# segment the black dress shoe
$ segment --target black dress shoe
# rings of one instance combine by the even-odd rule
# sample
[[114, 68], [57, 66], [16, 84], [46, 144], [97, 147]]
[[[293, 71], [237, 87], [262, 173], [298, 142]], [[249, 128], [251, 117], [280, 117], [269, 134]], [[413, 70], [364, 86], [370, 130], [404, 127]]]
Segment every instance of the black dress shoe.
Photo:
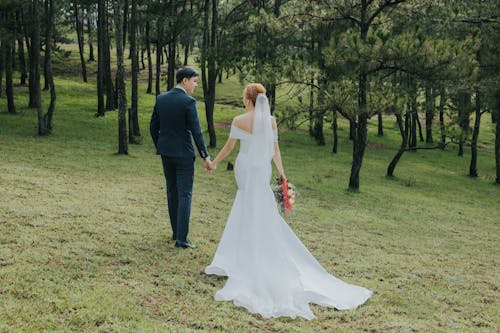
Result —
[[175, 247], [182, 248], [195, 248], [195, 245], [188, 240], [185, 242], [179, 241], [177, 240], [175, 244]]

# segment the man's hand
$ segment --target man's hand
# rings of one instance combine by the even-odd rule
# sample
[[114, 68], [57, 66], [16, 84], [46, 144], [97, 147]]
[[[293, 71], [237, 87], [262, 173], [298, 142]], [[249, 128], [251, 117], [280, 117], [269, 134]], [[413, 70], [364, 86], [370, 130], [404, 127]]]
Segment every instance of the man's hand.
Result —
[[207, 157], [203, 162], [203, 166], [204, 170], [210, 173], [216, 169], [216, 167], [211, 161], [209, 157]]

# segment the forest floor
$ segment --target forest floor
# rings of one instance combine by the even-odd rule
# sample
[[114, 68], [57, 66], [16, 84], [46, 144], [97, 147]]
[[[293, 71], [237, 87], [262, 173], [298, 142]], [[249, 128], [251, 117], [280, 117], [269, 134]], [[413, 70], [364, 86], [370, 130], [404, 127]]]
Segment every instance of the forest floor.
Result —
[[[280, 144], [287, 176], [297, 187], [299, 195], [295, 212], [288, 220], [290, 226], [325, 269], [347, 282], [374, 290], [373, 298], [356, 310], [343, 312], [312, 305], [316, 319], [266, 319], [226, 302], [214, 302], [214, 293], [224, 285], [225, 279], [205, 275], [202, 270], [211, 262], [236, 190], [232, 173], [222, 166], [213, 174], [205, 174], [197, 159], [190, 237], [197, 246], [194, 250], [174, 249], [169, 228], [165, 196], [165, 183], [159, 158], [155, 154], [148, 130], [148, 124], [155, 97], [144, 93], [145, 87], [141, 84], [140, 113], [142, 144], [129, 146], [129, 156], [117, 156], [117, 112], [108, 112], [105, 117], [96, 118], [95, 78], [83, 84], [78, 77], [56, 77], [58, 98], [53, 135], [37, 137], [35, 110], [27, 108], [27, 87], [17, 87], [15, 91], [18, 115], [7, 115], [5, 97], [0, 98], [0, 332], [68, 331], [79, 332], [160, 332], [164, 331], [291, 332], [497, 332], [499, 326], [499, 259], [500, 187], [494, 185], [493, 131], [487, 114], [483, 119], [480, 141], [485, 148], [480, 150], [478, 164], [480, 177], [473, 179], [466, 176], [470, 154], [458, 158], [455, 146], [404, 154], [393, 179], [385, 176], [387, 166], [399, 145], [399, 134], [393, 119], [385, 120], [385, 137], [376, 137], [376, 120], [369, 123], [369, 141], [361, 173], [360, 193], [346, 192], [352, 155], [347, 122], [340, 122], [339, 152], [332, 155], [330, 146], [318, 147], [305, 131], [280, 130]], [[214, 121], [226, 123], [243, 110], [223, 103], [241, 100], [241, 84], [233, 78], [220, 85]], [[218, 148], [222, 146], [228, 134], [227, 128], [217, 128]], [[206, 129], [203, 103], [199, 101], [200, 119]], [[44, 108], [48, 106], [48, 93], [44, 92]], [[196, 95], [201, 100], [201, 84]], [[234, 152], [226, 161], [234, 161]], [[209, 151], [215, 157], [217, 148]]]

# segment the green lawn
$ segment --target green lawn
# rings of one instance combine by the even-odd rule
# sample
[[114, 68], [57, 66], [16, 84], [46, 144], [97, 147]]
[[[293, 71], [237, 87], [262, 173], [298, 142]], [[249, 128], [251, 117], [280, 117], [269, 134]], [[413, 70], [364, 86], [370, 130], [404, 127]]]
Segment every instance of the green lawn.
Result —
[[[210, 331], [337, 332], [497, 332], [499, 326], [499, 257], [500, 187], [493, 185], [495, 172], [492, 145], [493, 133], [486, 114], [480, 140], [482, 145], [478, 162], [480, 178], [467, 178], [469, 151], [462, 157], [456, 156], [456, 147], [450, 145], [446, 151], [433, 150], [405, 153], [392, 180], [385, 177], [386, 168], [400, 142], [392, 119], [385, 122], [386, 137], [378, 138], [374, 121], [369, 127], [369, 144], [361, 173], [361, 193], [346, 192], [350, 168], [351, 148], [345, 122], [341, 123], [340, 153], [331, 155], [329, 146], [319, 147], [303, 132], [280, 132], [280, 143], [287, 175], [300, 193], [295, 213], [289, 220], [294, 231], [327, 270], [348, 282], [375, 290], [374, 296], [358, 310], [341, 312], [314, 306], [316, 320], [264, 319], [228, 302], [215, 302], [212, 295], [224, 285], [224, 279], [205, 275], [202, 270], [211, 262], [236, 190], [232, 173], [221, 167], [213, 175], [204, 174], [197, 160], [190, 236], [198, 248], [186, 251], [174, 249], [170, 236], [161, 163], [154, 152], [148, 131], [148, 123], [155, 96], [143, 94], [145, 87], [141, 86], [140, 115], [143, 144], [129, 147], [129, 156], [117, 156], [117, 112], [109, 112], [104, 118], [95, 118], [96, 106], [95, 85], [81, 83], [78, 78], [59, 76], [56, 81], [58, 97], [53, 136], [36, 137], [36, 111], [27, 108], [27, 88], [21, 87], [15, 90], [18, 115], [7, 115], [4, 96], [0, 103], [0, 332], [67, 331], [110, 332]], [[235, 78], [218, 87], [221, 102], [240, 100], [241, 86]], [[224, 124], [243, 110], [217, 104], [216, 121]], [[229, 132], [218, 126], [218, 147], [222, 145]], [[203, 102], [199, 102], [200, 116], [205, 129]], [[44, 92], [44, 107], [48, 107], [48, 95]]]

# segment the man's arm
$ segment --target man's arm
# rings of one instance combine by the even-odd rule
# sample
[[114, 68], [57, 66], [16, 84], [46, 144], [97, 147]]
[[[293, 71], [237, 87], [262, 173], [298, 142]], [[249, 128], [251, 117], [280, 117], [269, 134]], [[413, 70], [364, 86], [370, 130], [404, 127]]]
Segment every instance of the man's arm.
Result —
[[207, 149], [204, 140], [199, 121], [198, 114], [196, 106], [196, 101], [193, 99], [187, 106], [188, 110], [187, 115], [187, 124], [188, 128], [191, 132], [198, 151], [201, 158], [205, 159], [209, 157]]
[[156, 104], [155, 104], [152, 115], [150, 123], [150, 133], [155, 147], [157, 147], [158, 140], [159, 136], [160, 122], [159, 114], [157, 108]]

